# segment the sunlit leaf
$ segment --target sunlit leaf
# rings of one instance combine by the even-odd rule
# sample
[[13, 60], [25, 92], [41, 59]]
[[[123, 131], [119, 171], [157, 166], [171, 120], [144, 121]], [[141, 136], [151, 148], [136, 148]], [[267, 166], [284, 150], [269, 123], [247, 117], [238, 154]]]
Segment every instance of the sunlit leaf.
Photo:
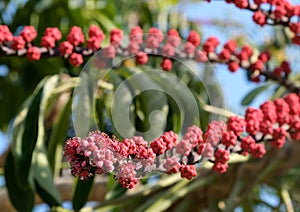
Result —
[[242, 100], [241, 104], [245, 106], [251, 104], [252, 101], [261, 93], [269, 88], [271, 84], [267, 84], [263, 85], [254, 89], [247, 94]]

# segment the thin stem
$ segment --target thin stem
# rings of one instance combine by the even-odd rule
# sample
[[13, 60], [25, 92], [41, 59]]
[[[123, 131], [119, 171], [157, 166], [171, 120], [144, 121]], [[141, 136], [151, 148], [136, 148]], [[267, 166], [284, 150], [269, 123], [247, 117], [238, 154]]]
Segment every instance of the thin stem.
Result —
[[283, 200], [286, 207], [287, 212], [294, 212], [294, 210], [291, 198], [289, 193], [287, 189], [283, 188], [281, 190], [281, 195]]

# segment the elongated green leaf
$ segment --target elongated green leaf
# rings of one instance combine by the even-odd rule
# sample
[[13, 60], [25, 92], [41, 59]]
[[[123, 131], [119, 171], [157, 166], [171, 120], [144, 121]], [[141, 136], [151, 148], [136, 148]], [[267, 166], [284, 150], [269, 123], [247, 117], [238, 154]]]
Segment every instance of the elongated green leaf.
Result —
[[271, 97], [272, 100], [276, 100], [274, 99], [279, 98], [283, 96], [286, 92], [286, 88], [281, 86], [277, 86], [274, 91], [274, 92]]
[[59, 81], [59, 76], [53, 76], [48, 78], [45, 84], [42, 97], [42, 98], [38, 120], [38, 136], [36, 145], [33, 154], [32, 166], [33, 174], [34, 179], [38, 189], [37, 190], [38, 193], [49, 206], [56, 206], [61, 204], [60, 196], [54, 183], [53, 176], [49, 163], [46, 150], [45, 143], [44, 115], [48, 105], [52, 105], [49, 103], [50, 97], [54, 89]]
[[[14, 125], [13, 135], [12, 154], [13, 152], [16, 162], [16, 168], [19, 173], [23, 173], [17, 178], [17, 182], [22, 186], [26, 186], [28, 183], [28, 178], [30, 170], [33, 152], [34, 149], [37, 142], [38, 138], [43, 139], [44, 135], [43, 118], [43, 114], [39, 111], [43, 111], [42, 99], [45, 97], [46, 93], [51, 91], [51, 85], [55, 87], [54, 82], [58, 81], [58, 76], [53, 76], [44, 78], [38, 85], [33, 93], [31, 97], [28, 98], [22, 106], [23, 108], [20, 112], [16, 118]], [[46, 86], [46, 89], [43, 88]]]
[[118, 137], [128, 138], [134, 136], [135, 130], [135, 126], [134, 119], [135, 117], [134, 113], [134, 109], [131, 105], [132, 101], [134, 97], [133, 95], [126, 84], [127, 83], [122, 83], [123, 81], [121, 77], [115, 72], [111, 72], [110, 71], [109, 76], [114, 86], [114, 90], [115, 92], [113, 98], [111, 102], [111, 109], [112, 123], [114, 127], [114, 132], [117, 136]]
[[199, 109], [197, 104], [197, 100], [193, 94], [192, 90], [188, 87], [186, 85], [182, 80], [171, 74], [163, 72], [164, 73], [160, 73], [156, 76], [152, 77], [156, 83], [160, 85], [162, 90], [171, 98], [173, 99], [178, 108], [179, 113], [180, 117], [180, 130], [185, 130], [190, 126], [194, 124], [200, 125], [199, 124], [201, 117], [199, 114], [200, 109]]
[[87, 200], [93, 185], [94, 179], [94, 177], [89, 178], [91, 179], [85, 180], [79, 180], [77, 177], [75, 185], [75, 190], [74, 195], [72, 200], [73, 208], [75, 211], [79, 211], [85, 204]]
[[90, 75], [86, 72], [82, 72], [81, 74], [80, 81], [80, 85], [74, 90], [73, 107], [72, 105], [73, 113], [73, 122], [77, 137], [78, 136], [83, 137], [87, 136], [88, 133], [93, 125], [91, 122], [92, 108], [93, 89], [94, 89], [93, 82]]
[[17, 171], [18, 173], [22, 173], [22, 175], [18, 175], [17, 179], [20, 184], [24, 186], [28, 184], [28, 178], [30, 170], [31, 163], [33, 151], [35, 147], [37, 141], [38, 135], [38, 122], [40, 106], [41, 98], [43, 90], [42, 87], [34, 98], [28, 110], [28, 112], [24, 121], [24, 128], [23, 133], [21, 132], [19, 133], [17, 138], [13, 138], [18, 142], [18, 148], [21, 148], [18, 150], [18, 154], [16, 158], [16, 165]]
[[17, 171], [15, 164], [16, 162], [14, 157], [12, 153], [10, 152], [7, 157], [7, 159], [4, 169], [5, 167], [5, 179], [8, 192], [10, 199], [10, 200], [16, 209], [18, 211], [31, 212], [34, 205], [34, 191], [32, 185], [28, 183], [27, 185], [21, 186], [19, 185], [21, 184], [16, 183], [17, 179], [22, 174], [18, 172]]
[[272, 84], [266, 84], [256, 88], [247, 94], [243, 99], [241, 103], [244, 106], [246, 106], [250, 104], [259, 94], [267, 89]]
[[[30, 184], [32, 189], [33, 188], [34, 180], [38, 188], [38, 192], [43, 191], [40, 195], [42, 198], [49, 196], [44, 200], [51, 205], [58, 205], [59, 203], [58, 193], [54, 184], [45, 149], [44, 115], [48, 102], [49, 97], [59, 78], [58, 76], [53, 76], [51, 77], [47, 77], [42, 80], [31, 97], [24, 103], [24, 107], [17, 117], [14, 125], [12, 150], [15, 160], [15, 168], [17, 173], [22, 173], [15, 176], [16, 184], [22, 189], [29, 187]], [[8, 185], [8, 189], [15, 189], [13, 188], [9, 188], [12, 185]], [[14, 196], [14, 199], [21, 198], [17, 196]], [[55, 204], [53, 201], [48, 199], [55, 199]], [[14, 200], [17, 204], [18, 200]]]
[[153, 71], [142, 71], [136, 68], [132, 68], [130, 69], [124, 69], [124, 72], [131, 74], [126, 80], [134, 90], [134, 95], [138, 95], [136, 98], [136, 111], [137, 115], [139, 115], [143, 125], [142, 126], [141, 131], [144, 132], [144, 136], [148, 141], [160, 136], [164, 132], [166, 124], [168, 111], [169, 109], [168, 104], [167, 97], [162, 88], [160, 83], [156, 83], [153, 78], [157, 73], [152, 74]]
[[60, 164], [62, 157], [62, 152], [60, 152], [61, 157], [59, 159], [57, 153], [56, 155], [57, 150], [56, 152], [58, 146], [62, 146], [66, 138], [68, 129], [69, 128], [70, 116], [71, 111], [72, 99], [69, 99], [64, 108], [60, 114], [58, 121], [55, 124], [48, 143], [48, 152], [49, 162], [53, 172], [55, 172], [56, 168], [60, 168], [61, 167], [56, 167], [56, 163], [55, 162], [57, 158]]
[[46, 153], [46, 149], [43, 147], [41, 147], [35, 150], [35, 158], [33, 168], [34, 177], [37, 189], [37, 191], [39, 194], [48, 205], [53, 206], [57, 206], [61, 204], [60, 194], [59, 193], [54, 183], [53, 177], [51, 171]]
[[96, 115], [95, 113], [96, 117], [97, 125], [100, 131], [104, 131], [106, 130], [105, 123], [105, 115], [104, 117], [105, 105], [103, 99], [97, 98], [96, 101], [95, 109]]

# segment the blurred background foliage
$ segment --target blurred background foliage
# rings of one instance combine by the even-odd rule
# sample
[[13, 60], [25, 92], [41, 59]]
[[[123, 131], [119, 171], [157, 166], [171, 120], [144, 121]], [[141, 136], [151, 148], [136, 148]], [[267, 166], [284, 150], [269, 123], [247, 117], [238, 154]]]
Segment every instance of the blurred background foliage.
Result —
[[[11, 146], [4, 169], [0, 174], [5, 174], [6, 184], [11, 202], [18, 211], [31, 211], [35, 203], [34, 197], [35, 191], [50, 206], [39, 210], [63, 210], [70, 207], [78, 211], [90, 200], [89, 193], [95, 187], [94, 178], [84, 183], [75, 179], [68, 175], [68, 165], [63, 161], [62, 150], [65, 140], [74, 134], [71, 117], [72, 92], [81, 69], [72, 67], [62, 58], [45, 58], [32, 63], [26, 58], [0, 56], [0, 129], [10, 136]], [[14, 34], [18, 34], [24, 25], [32, 25], [37, 29], [38, 37], [34, 42], [38, 45], [45, 29], [49, 27], [57, 27], [62, 31], [64, 41], [72, 25], [80, 26], [86, 34], [91, 24], [99, 25], [106, 35], [103, 46], [109, 43], [109, 31], [115, 28], [121, 28], [127, 36], [133, 26], [139, 25], [146, 31], [151, 27], [158, 27], [165, 33], [171, 28], [176, 28], [184, 39], [190, 30], [194, 29], [203, 35], [203, 29], [212, 26], [219, 30], [220, 36], [234, 38], [241, 44], [250, 43], [260, 50], [269, 49], [275, 56], [272, 61], [275, 66], [286, 57], [286, 48], [290, 45], [288, 40], [289, 32], [280, 28], [271, 28], [271, 36], [264, 40], [248, 39], [247, 27], [226, 19], [197, 20], [188, 16], [185, 7], [201, 4], [201, 1], [155, 0], [140, 1], [114, 0], [8, 0], [0, 2], [0, 23], [8, 25]], [[265, 180], [265, 175], [257, 173], [255, 183], [247, 185], [247, 180], [236, 177], [237, 168], [230, 169], [227, 176], [235, 176], [228, 182], [229, 188], [224, 187], [225, 195], [219, 195], [217, 190], [212, 189], [212, 183], [225, 184], [224, 179], [209, 172], [209, 167], [203, 166], [203, 175], [190, 182], [180, 179], [178, 175], [170, 176], [155, 175], [147, 177], [136, 191], [127, 191], [119, 186], [111, 176], [106, 177], [100, 187], [105, 195], [95, 199], [95, 204], [89, 202], [88, 207], [100, 211], [143, 211], [147, 209], [151, 211], [169, 210], [176, 211], [199, 211], [203, 210], [216, 211], [224, 209], [224, 204], [229, 210], [235, 208], [246, 211], [263, 210], [292, 211], [292, 207], [299, 208], [299, 180], [296, 176], [300, 173], [297, 167], [283, 174], [282, 178], [274, 184], [273, 172], [264, 173], [272, 180]], [[197, 122], [204, 131], [210, 119], [220, 118], [217, 111], [208, 111], [207, 106], [213, 101], [214, 105], [223, 108], [225, 101], [220, 84], [213, 70], [220, 68], [209, 65], [197, 65], [197, 69], [204, 70], [196, 75], [183, 65], [174, 63], [174, 74], [188, 85], [196, 98], [201, 117]], [[109, 87], [99, 89], [95, 107], [95, 117], [100, 130], [116, 134], [110, 120], [111, 98], [117, 85], [136, 71], [142, 71], [142, 67], [137, 67], [129, 60], [106, 78]], [[146, 92], [137, 96], [133, 102], [132, 118], [139, 131], [146, 131], [149, 127], [148, 114], [159, 106], [161, 99], [155, 98], [150, 105], [148, 100], [152, 97], [158, 97], [157, 93]], [[287, 91], [275, 84], [270, 83], [249, 93], [241, 102], [247, 106], [262, 92], [266, 90], [270, 96], [280, 97]], [[167, 130], [179, 131], [181, 118], [178, 108], [169, 96], [167, 102]], [[69, 193], [73, 193], [69, 199], [58, 187], [55, 180], [67, 176], [72, 183]], [[159, 67], [159, 59], [150, 59], [151, 67]], [[214, 91], [218, 99], [209, 99], [207, 90]], [[250, 192], [236, 199], [245, 188]], [[294, 74], [293, 81], [299, 81], [299, 74]], [[256, 164], [256, 160], [249, 160], [249, 164]], [[62, 204], [67, 200], [74, 204]], [[41, 176], [46, 172], [46, 177]]]

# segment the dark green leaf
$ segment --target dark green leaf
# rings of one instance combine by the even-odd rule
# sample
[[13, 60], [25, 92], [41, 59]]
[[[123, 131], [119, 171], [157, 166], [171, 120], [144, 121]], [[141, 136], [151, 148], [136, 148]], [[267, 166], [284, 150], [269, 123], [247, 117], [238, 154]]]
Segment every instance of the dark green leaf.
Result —
[[18, 211], [31, 212], [34, 205], [34, 191], [32, 186], [28, 182], [26, 185], [22, 185], [22, 187], [20, 184], [16, 183], [18, 178], [23, 175], [18, 172], [17, 171], [15, 164], [16, 162], [14, 157], [12, 153], [10, 152], [7, 157], [7, 160], [4, 168], [5, 170], [5, 179], [8, 192], [10, 199], [10, 200], [16, 209]]
[[38, 123], [40, 106], [42, 93], [43, 92], [43, 88], [41, 88], [36, 95], [33, 100], [29, 107], [27, 115], [24, 121], [24, 130], [22, 135], [21, 136], [21, 140], [20, 138], [16, 138], [16, 139], [20, 139], [19, 142], [20, 142], [21, 150], [20, 154], [16, 157], [16, 165], [17, 171], [18, 173], [22, 173], [22, 175], [18, 175], [17, 179], [21, 185], [27, 185], [28, 183], [28, 177], [30, 170], [32, 155], [37, 141], [38, 133]]
[[85, 204], [87, 200], [93, 185], [94, 179], [94, 177], [89, 178], [91, 179], [86, 180], [82, 180], [76, 179], [75, 190], [75, 192], [72, 200], [73, 208], [75, 211], [79, 211]]
[[96, 101], [95, 112], [96, 110], [96, 117], [97, 125], [100, 131], [104, 131], [106, 130], [105, 123], [105, 118], [104, 113], [105, 109], [105, 105], [103, 101], [103, 99], [97, 98]]

